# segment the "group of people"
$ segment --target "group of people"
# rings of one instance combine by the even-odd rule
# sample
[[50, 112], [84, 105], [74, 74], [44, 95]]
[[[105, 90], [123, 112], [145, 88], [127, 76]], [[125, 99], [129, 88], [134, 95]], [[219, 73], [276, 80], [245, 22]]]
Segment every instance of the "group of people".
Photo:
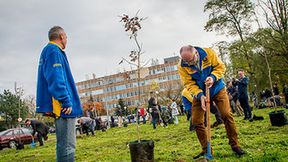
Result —
[[227, 81], [227, 90], [230, 103], [230, 106], [233, 113], [237, 112], [237, 115], [241, 116], [243, 113], [244, 111], [244, 120], [250, 120], [252, 117], [252, 112], [251, 108], [249, 104], [248, 91], [248, 87], [249, 79], [245, 74], [244, 70], [240, 70], [238, 71], [239, 77], [239, 79], [237, 79], [233, 78], [231, 81]]
[[148, 101], [148, 109], [149, 115], [151, 119], [153, 125], [153, 129], [156, 129], [157, 124], [159, 124], [163, 123], [163, 126], [167, 128], [169, 123], [173, 123], [177, 125], [179, 123], [178, 116], [179, 115], [178, 106], [175, 100], [174, 99], [170, 99], [170, 104], [166, 107], [164, 107], [157, 103], [158, 102], [153, 91], [151, 91], [150, 94], [150, 98]]
[[[241, 155], [245, 154], [239, 143], [235, 122], [231, 113], [229, 98], [231, 95], [234, 102], [238, 98], [245, 115], [245, 119], [250, 119], [252, 114], [248, 102], [248, 97], [247, 90], [248, 78], [244, 76], [244, 71], [240, 70], [239, 73], [240, 78], [231, 84], [237, 89], [237, 95], [233, 94], [233, 90], [226, 89], [223, 79], [225, 71], [225, 66], [212, 48], [203, 48], [187, 45], [180, 48], [180, 55], [181, 59], [178, 65], [178, 71], [187, 93], [186, 97], [192, 106], [187, 106], [187, 110], [189, 111], [192, 118], [191, 123], [195, 130], [200, 143], [203, 148], [199, 155], [201, 156], [207, 153], [207, 132], [205, 128], [205, 122], [204, 117], [206, 110], [206, 98], [210, 97], [212, 103], [217, 109], [218, 113], [221, 117], [222, 122], [224, 123], [229, 143], [232, 149], [237, 155]], [[59, 26], [53, 26], [48, 33], [49, 43], [43, 48], [39, 61], [37, 87], [36, 112], [41, 113], [47, 116], [51, 116], [55, 118], [56, 132], [56, 145], [57, 161], [74, 161], [75, 149], [76, 142], [75, 127], [76, 117], [82, 116], [81, 104], [70, 68], [65, 50], [67, 42], [67, 37], [63, 28]], [[156, 98], [152, 96], [149, 100], [149, 112], [152, 117], [153, 128], [156, 129], [157, 117], [159, 120], [159, 110]], [[179, 114], [176, 103], [172, 101], [171, 108], [171, 114], [177, 125], [178, 121], [177, 115]], [[210, 96], [205, 95], [205, 90], [206, 85], [210, 90]], [[83, 119], [79, 123], [86, 123]], [[87, 129], [91, 130], [89, 125]]]
[[273, 88], [272, 86], [272, 91], [271, 91], [267, 88], [261, 92], [260, 93], [260, 101], [257, 105], [258, 108], [263, 108], [276, 106], [280, 106], [284, 104], [284, 105], [288, 105], [288, 88], [285, 83], [283, 86], [282, 95], [284, 97], [285, 101], [285, 103], [282, 103], [281, 100], [281, 96], [279, 88], [277, 83], [274, 83]]

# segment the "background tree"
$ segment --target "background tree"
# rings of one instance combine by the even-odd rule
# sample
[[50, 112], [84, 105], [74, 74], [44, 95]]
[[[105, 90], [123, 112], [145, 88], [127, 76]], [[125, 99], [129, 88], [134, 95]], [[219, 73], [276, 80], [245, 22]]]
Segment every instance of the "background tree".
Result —
[[23, 119], [27, 118], [28, 110], [29, 109], [25, 102], [19, 97], [21, 96], [17, 96], [9, 91], [10, 90], [3, 90], [5, 91], [1, 94], [0, 95], [0, 114], [3, 114], [3, 116], [5, 119], [6, 124], [7, 128], [15, 127], [17, 125], [18, 121], [17, 122], [18, 117], [18, 113], [20, 109], [20, 117]]
[[270, 28], [273, 31], [266, 31], [267, 36], [271, 37], [273, 40], [273, 42], [277, 42], [277, 46], [266, 46], [266, 48], [270, 47], [268, 48], [275, 50], [274, 55], [276, 55], [282, 57], [286, 63], [287, 65], [288, 61], [288, 11], [287, 0], [258, 0], [258, 6], [261, 7], [267, 24]]
[[122, 98], [121, 97], [118, 101], [118, 103], [115, 113], [115, 115], [120, 116], [124, 116], [128, 114], [128, 110], [127, 105], [126, 106]]
[[251, 27], [251, 22], [255, 14], [254, 9], [254, 5], [248, 0], [209, 0], [204, 7], [204, 12], [210, 12], [208, 21], [204, 27], [206, 31], [215, 31], [228, 36], [234, 36], [238, 35], [240, 38], [240, 42], [237, 47], [238, 52], [237, 55], [243, 55], [248, 66], [247, 66], [246, 70], [251, 77], [252, 82], [256, 82], [256, 78], [254, 77], [253, 62], [250, 52], [245, 45], [246, 45], [245, 41], [245, 37], [249, 34]]

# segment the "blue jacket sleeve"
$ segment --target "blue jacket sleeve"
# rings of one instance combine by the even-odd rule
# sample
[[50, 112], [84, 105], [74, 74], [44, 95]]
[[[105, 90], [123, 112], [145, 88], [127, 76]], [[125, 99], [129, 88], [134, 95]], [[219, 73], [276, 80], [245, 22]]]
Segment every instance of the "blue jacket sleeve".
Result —
[[44, 74], [46, 79], [48, 83], [48, 89], [49, 91], [55, 99], [60, 101], [62, 105], [62, 108], [65, 108], [72, 107], [72, 103], [71, 98], [69, 94], [65, 83], [63, 65], [63, 55], [60, 51], [54, 50], [53, 51], [49, 56], [48, 56], [44, 66]]

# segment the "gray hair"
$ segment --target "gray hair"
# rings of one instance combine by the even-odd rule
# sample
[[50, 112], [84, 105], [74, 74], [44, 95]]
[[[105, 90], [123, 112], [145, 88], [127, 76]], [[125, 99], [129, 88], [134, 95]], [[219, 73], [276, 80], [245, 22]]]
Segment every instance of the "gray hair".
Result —
[[51, 41], [55, 40], [59, 38], [60, 34], [64, 32], [64, 29], [62, 27], [58, 26], [54, 26], [49, 30], [48, 35], [49, 41]]
[[193, 46], [192, 45], [189, 45], [181, 47], [180, 51], [178, 52], [181, 54], [183, 50], [187, 50], [192, 51]]

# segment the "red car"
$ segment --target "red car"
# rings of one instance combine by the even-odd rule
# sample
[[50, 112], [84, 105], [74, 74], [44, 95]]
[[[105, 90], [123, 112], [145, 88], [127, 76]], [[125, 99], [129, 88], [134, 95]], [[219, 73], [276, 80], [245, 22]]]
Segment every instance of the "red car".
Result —
[[[0, 150], [1, 150], [6, 147], [12, 148], [16, 148], [17, 144], [20, 142], [24, 144], [31, 144], [32, 142], [32, 133], [29, 129], [25, 128], [14, 128], [10, 129], [0, 132]], [[34, 136], [35, 141], [36, 143], [37, 137], [37, 136]]]

